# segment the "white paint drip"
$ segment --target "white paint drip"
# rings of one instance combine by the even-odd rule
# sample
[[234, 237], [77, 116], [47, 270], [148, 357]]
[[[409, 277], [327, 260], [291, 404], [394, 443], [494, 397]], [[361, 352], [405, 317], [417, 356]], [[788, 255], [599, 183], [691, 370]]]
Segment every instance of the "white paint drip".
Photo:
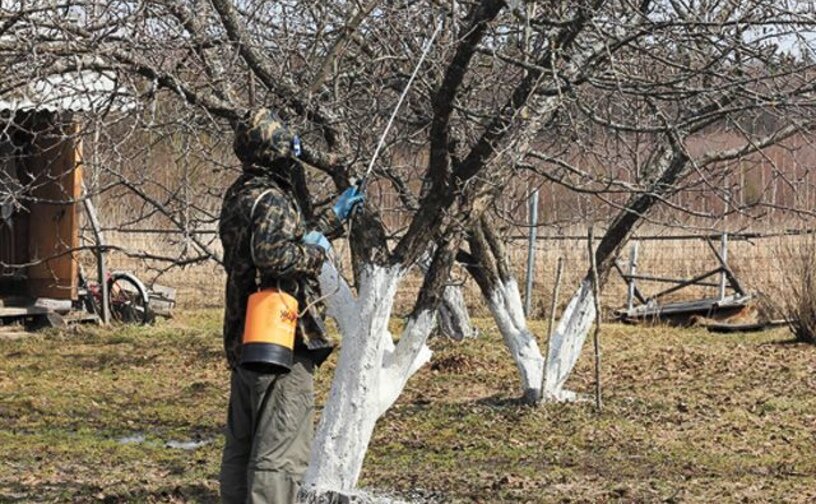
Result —
[[362, 270], [360, 277], [359, 295], [355, 298], [347, 284], [330, 262], [326, 262], [320, 276], [323, 293], [334, 293], [327, 298], [327, 313], [335, 319], [342, 334], [342, 345], [331, 389], [319, 423], [312, 449], [310, 464], [304, 479], [304, 487], [311, 492], [348, 491], [356, 485], [376, 420], [397, 399], [410, 375], [430, 359], [430, 351], [424, 343], [433, 327], [435, 318], [433, 313], [426, 311], [408, 320], [399, 343], [395, 347], [388, 325], [397, 288], [405, 272], [400, 266], [387, 268], [369, 265]]
[[409, 502], [398, 497], [386, 494], [382, 494], [364, 490], [351, 490], [338, 494], [318, 494], [307, 492], [302, 492], [298, 497], [297, 504], [333, 504], [337, 503], [362, 504], [416, 504], [421, 501], [413, 499]]
[[488, 299], [488, 304], [506, 345], [510, 351], [519, 371], [525, 397], [536, 398], [540, 395], [541, 384], [544, 364], [544, 360], [534, 336], [528, 328], [518, 285], [514, 278], [504, 282], [500, 282], [497, 287], [490, 295]]
[[563, 390], [563, 386], [575, 365], [589, 330], [596, 316], [590, 279], [584, 279], [567, 306], [550, 341], [547, 365], [544, 399], [550, 401], [571, 401], [576, 399], [575, 393]]

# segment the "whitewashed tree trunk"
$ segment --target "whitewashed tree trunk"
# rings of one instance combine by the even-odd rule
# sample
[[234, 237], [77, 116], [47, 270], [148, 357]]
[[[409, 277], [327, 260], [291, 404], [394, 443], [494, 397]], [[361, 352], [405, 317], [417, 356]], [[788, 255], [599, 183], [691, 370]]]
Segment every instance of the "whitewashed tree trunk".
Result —
[[[448, 285], [444, 290], [438, 313], [438, 330], [444, 337], [459, 341], [476, 337], [477, 333], [471, 322], [461, 286], [456, 285]], [[430, 268], [433, 255], [430, 248], [417, 264], [419, 268], [425, 276]]]
[[[595, 253], [600, 284], [603, 285], [618, 255], [642, 221], [642, 217], [647, 214], [658, 200], [658, 195], [663, 196], [671, 193], [676, 182], [683, 174], [689, 160], [684, 151], [676, 150], [669, 144], [662, 147], [662, 152], [657, 152], [643, 171], [653, 180], [649, 191], [632, 195], [626, 205], [613, 220], [600, 241]], [[565, 310], [549, 345], [546, 375], [544, 399], [553, 401], [574, 400], [576, 396], [573, 392], [564, 390], [564, 384], [575, 365], [589, 330], [596, 317], [596, 312], [593, 298], [591, 277], [587, 274]]]
[[544, 360], [534, 335], [529, 329], [523, 309], [521, 297], [518, 285], [513, 277], [507, 280], [499, 281], [487, 299], [489, 307], [504, 341], [514, 360], [520, 374], [522, 387], [524, 394], [523, 400], [528, 403], [535, 403], [541, 395], [541, 387], [544, 364]]
[[310, 492], [349, 491], [355, 487], [376, 421], [395, 401], [403, 389], [408, 378], [430, 359], [431, 352], [424, 343], [434, 326], [435, 314], [430, 309], [409, 317], [396, 347], [388, 328], [397, 287], [404, 276], [404, 270], [397, 266], [388, 268], [371, 265], [364, 267], [359, 278], [359, 289], [356, 297], [331, 263], [326, 261], [320, 279], [323, 292], [329, 294], [327, 301], [327, 314], [336, 320], [342, 337], [342, 344], [332, 386], [318, 426], [312, 449], [310, 464], [304, 479], [304, 488]]
[[544, 401], [571, 401], [576, 399], [576, 394], [563, 388], [566, 381], [576, 363], [589, 330], [596, 316], [591, 285], [591, 281], [584, 279], [568, 304], [550, 341], [547, 362], [546, 377], [543, 397]]
[[535, 337], [528, 327], [518, 283], [513, 274], [509, 257], [503, 244], [489, 220], [482, 218], [471, 230], [468, 240], [470, 252], [461, 255], [465, 267], [477, 284], [490, 309], [499, 330], [520, 374], [523, 401], [529, 404], [535, 404], [541, 396], [542, 380], [544, 369], [544, 361]]

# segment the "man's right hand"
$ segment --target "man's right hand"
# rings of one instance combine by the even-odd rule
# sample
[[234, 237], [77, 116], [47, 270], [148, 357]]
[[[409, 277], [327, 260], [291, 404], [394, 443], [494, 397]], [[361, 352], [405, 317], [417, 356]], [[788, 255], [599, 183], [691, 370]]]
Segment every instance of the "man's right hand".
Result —
[[333, 209], [336, 215], [343, 221], [347, 220], [355, 206], [362, 203], [365, 199], [365, 196], [356, 185], [345, 190], [340, 196], [333, 206]]

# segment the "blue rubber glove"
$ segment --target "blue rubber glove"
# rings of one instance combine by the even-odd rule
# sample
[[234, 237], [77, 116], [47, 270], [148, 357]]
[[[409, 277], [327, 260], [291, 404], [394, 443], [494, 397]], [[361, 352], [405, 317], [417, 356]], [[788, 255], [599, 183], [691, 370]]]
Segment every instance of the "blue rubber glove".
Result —
[[307, 244], [310, 244], [320, 246], [327, 254], [331, 249], [331, 245], [327, 238], [321, 233], [317, 231], [310, 231], [304, 236], [302, 241]]
[[333, 209], [336, 215], [343, 221], [347, 220], [352, 211], [357, 204], [361, 204], [365, 199], [365, 195], [359, 191], [360, 190], [356, 185], [345, 190], [340, 196], [333, 206]]

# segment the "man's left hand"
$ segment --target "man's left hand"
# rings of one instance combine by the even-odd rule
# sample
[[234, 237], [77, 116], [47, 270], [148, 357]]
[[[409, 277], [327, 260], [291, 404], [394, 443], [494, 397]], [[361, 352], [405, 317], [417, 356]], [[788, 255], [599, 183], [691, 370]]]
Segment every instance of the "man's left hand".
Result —
[[310, 244], [319, 246], [328, 254], [331, 249], [331, 245], [327, 238], [321, 233], [313, 230], [309, 232], [304, 236], [302, 241], [307, 244]]

